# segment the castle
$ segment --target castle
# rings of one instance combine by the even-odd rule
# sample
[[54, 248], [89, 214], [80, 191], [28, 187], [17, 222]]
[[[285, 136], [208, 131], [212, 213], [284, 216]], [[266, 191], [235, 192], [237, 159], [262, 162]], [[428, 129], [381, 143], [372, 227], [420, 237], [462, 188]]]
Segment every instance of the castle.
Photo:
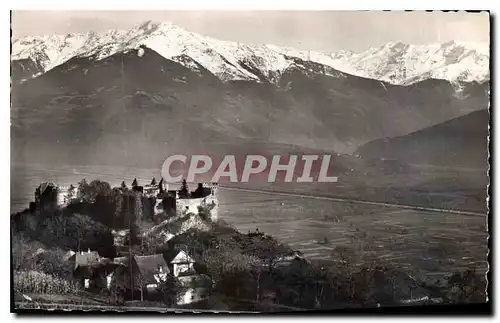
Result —
[[157, 183], [154, 177], [150, 184], [143, 187], [137, 185], [133, 186], [134, 190], [142, 192], [145, 197], [156, 199], [154, 210], [155, 215], [164, 212], [168, 213], [175, 212], [176, 215], [181, 216], [190, 213], [199, 214], [200, 207], [210, 209], [211, 219], [215, 221], [218, 217], [218, 184], [214, 183], [198, 183], [196, 190], [190, 192], [186, 182], [184, 181], [180, 189], [176, 190], [169, 190], [168, 184], [162, 179]]
[[[155, 200], [154, 210], [154, 214], [157, 215], [162, 213], [173, 214], [180, 216], [190, 213], [199, 214], [200, 207], [211, 210], [210, 211], [212, 221], [218, 218], [218, 183], [198, 183], [197, 188], [193, 191], [189, 191], [187, 182], [183, 182], [180, 189], [174, 190], [169, 189], [169, 185], [162, 178], [158, 183], [154, 177], [149, 185], [139, 186], [135, 178], [132, 184], [132, 190], [141, 193], [143, 197]], [[35, 200], [37, 205], [46, 204], [63, 207], [69, 204], [70, 200], [78, 198], [78, 187], [73, 185], [66, 187], [59, 187], [52, 183], [42, 183], [37, 189], [35, 193]]]

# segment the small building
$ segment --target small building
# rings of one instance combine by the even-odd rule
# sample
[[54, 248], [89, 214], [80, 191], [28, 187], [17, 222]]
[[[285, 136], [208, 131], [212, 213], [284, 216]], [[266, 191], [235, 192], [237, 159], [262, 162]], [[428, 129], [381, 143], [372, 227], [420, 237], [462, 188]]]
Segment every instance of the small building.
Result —
[[96, 271], [95, 268], [99, 267], [101, 258], [97, 251], [90, 251], [90, 249], [86, 252], [78, 252], [69, 257], [68, 261], [73, 264], [73, 272], [74, 276], [78, 279], [85, 289], [89, 289], [91, 286], [91, 280], [96, 278], [95, 275]]
[[125, 229], [121, 230], [112, 230], [113, 240], [113, 245], [118, 253], [119, 254], [123, 254], [128, 253], [128, 249], [129, 247], [127, 244], [129, 238], [130, 240], [130, 229]]
[[134, 266], [137, 270], [136, 271], [136, 275], [134, 275], [134, 279], [136, 282], [136, 288], [146, 288], [148, 292], [151, 292], [158, 288], [161, 283], [166, 281], [170, 271], [167, 264], [162, 254], [156, 254], [155, 255], [139, 256], [134, 256]]
[[195, 260], [190, 257], [186, 250], [179, 250], [178, 248], [174, 248], [164, 253], [164, 256], [170, 270], [174, 277], [184, 276], [195, 275], [196, 273], [194, 268]]
[[[159, 289], [160, 285], [170, 279], [177, 279], [182, 287], [176, 296], [178, 305], [183, 305], [204, 300], [210, 295], [213, 282], [207, 275], [200, 275], [195, 272], [194, 265], [195, 261], [188, 255], [187, 251], [174, 248], [162, 255], [160, 254], [133, 257], [132, 268], [130, 268], [128, 258], [124, 257], [114, 258], [113, 263], [119, 267], [115, 270], [111, 285], [121, 289], [125, 298], [147, 300], [157, 300], [163, 298]], [[133, 284], [133, 288], [129, 287]]]
[[122, 291], [124, 297], [128, 299], [154, 299], [158, 298], [160, 284], [166, 281], [170, 271], [166, 262], [161, 254], [138, 256], [132, 256], [132, 262], [131, 264], [128, 257], [124, 257], [114, 258], [113, 262], [117, 267], [114, 273], [111, 283], [111, 287]]
[[174, 277], [178, 280], [182, 287], [181, 291], [177, 296], [177, 305], [185, 305], [206, 300], [210, 295], [213, 282], [209, 276], [196, 273], [194, 266], [195, 261], [188, 253], [184, 246], [176, 246], [176, 247], [163, 254], [169, 266], [169, 268]]

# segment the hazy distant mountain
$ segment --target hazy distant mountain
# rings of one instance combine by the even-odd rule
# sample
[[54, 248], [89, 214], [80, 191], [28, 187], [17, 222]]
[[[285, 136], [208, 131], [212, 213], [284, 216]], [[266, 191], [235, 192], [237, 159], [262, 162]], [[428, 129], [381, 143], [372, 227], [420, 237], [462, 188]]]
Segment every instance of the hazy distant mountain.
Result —
[[[400, 43], [391, 43], [359, 53], [348, 52], [324, 53], [267, 45], [252, 46], [239, 43], [219, 40], [189, 32], [170, 23], [156, 23], [148, 22], [129, 30], [112, 30], [102, 33], [92, 33], [25, 37], [13, 40], [12, 55], [13, 67], [27, 72], [21, 74], [17, 73], [18, 77], [23, 80], [34, 75], [40, 75], [73, 58], [90, 57], [95, 60], [100, 60], [120, 52], [139, 48], [142, 45], [153, 50], [163, 57], [177, 62], [197, 73], [200, 66], [209, 71], [223, 81], [236, 80], [245, 80], [278, 83], [282, 75], [295, 66], [297, 59], [318, 63], [326, 67], [322, 72], [328, 75], [332, 75], [332, 69], [359, 76], [381, 80], [395, 84], [409, 84], [430, 78], [447, 80], [453, 82], [483, 82], [489, 80], [489, 44], [480, 44], [452, 42], [442, 44], [420, 45], [412, 45]], [[25, 70], [28, 65], [36, 67]]]
[[451, 166], [475, 167], [486, 171], [488, 155], [488, 126], [489, 114], [487, 110], [480, 110], [454, 119], [407, 135], [393, 138], [378, 139], [362, 146], [357, 150], [362, 157], [391, 159], [409, 163]]

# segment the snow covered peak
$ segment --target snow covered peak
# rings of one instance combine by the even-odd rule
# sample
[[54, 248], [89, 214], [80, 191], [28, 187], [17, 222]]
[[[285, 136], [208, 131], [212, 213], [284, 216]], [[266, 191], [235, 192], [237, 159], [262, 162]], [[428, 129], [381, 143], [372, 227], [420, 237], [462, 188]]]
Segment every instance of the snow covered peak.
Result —
[[481, 43], [470, 43], [452, 41], [441, 44], [415, 45], [405, 44], [401, 42], [391, 42], [376, 48], [371, 48], [363, 52], [345, 55], [339, 59], [352, 68], [351, 73], [357, 75], [381, 80], [396, 84], [409, 84], [429, 78], [443, 79], [452, 82], [462, 81], [467, 82], [482, 82], [489, 79], [489, 45]]
[[[283, 72], [296, 64], [297, 58], [322, 64], [330, 68], [347, 73], [397, 84], [409, 84], [428, 78], [446, 79], [452, 82], [463, 81], [476, 81], [481, 82], [489, 79], [489, 45], [457, 42], [453, 41], [442, 44], [418, 45], [405, 44], [401, 42], [391, 42], [379, 47], [374, 47], [362, 52], [341, 51], [334, 53], [324, 53], [313, 51], [306, 51], [272, 45], [262, 45], [252, 46], [234, 42], [220, 40], [190, 32], [169, 22], [159, 22], [147, 21], [129, 30], [111, 30], [101, 33], [91, 32], [87, 33], [30, 37], [13, 40], [11, 60], [30, 59], [45, 72], [75, 57], [87, 57], [99, 60], [120, 52], [139, 49], [142, 45], [150, 48], [164, 57], [178, 62], [189, 68], [194, 66], [190, 60], [185, 60], [186, 56], [205, 68], [224, 81], [233, 80], [246, 80], [261, 81], [263, 77], [275, 83]], [[329, 73], [333, 76], [340, 73]]]

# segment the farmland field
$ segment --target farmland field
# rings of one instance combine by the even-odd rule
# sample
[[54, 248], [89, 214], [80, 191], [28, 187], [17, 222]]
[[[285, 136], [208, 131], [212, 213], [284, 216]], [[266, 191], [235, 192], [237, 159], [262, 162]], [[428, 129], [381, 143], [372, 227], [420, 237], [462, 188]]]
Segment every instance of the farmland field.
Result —
[[400, 266], [438, 276], [442, 273], [461, 269], [470, 266], [480, 270], [486, 270], [487, 241], [486, 216], [480, 216], [409, 210], [390, 207], [371, 206], [287, 196], [273, 196], [257, 193], [251, 195], [246, 192], [223, 191], [220, 198], [220, 217], [243, 232], [258, 229], [275, 237], [279, 240], [304, 253], [308, 258], [332, 259], [334, 247], [342, 246], [352, 250], [359, 263], [380, 259]]
[[[487, 238], [486, 215], [472, 215], [443, 212], [430, 212], [386, 206], [357, 204], [295, 196], [228, 190], [221, 188], [219, 192], [219, 217], [244, 233], [258, 229], [299, 250], [309, 259], [338, 260], [333, 250], [338, 247], [345, 247], [350, 253], [354, 262], [363, 263], [379, 260], [406, 268], [417, 274], [440, 279], [443, 274], [469, 267], [484, 272], [487, 268]], [[41, 181], [50, 180], [60, 185], [75, 184], [84, 177], [89, 180], [98, 179], [108, 181], [113, 185], [118, 185], [124, 179], [129, 185], [132, 178], [137, 177], [140, 183], [146, 183], [154, 174], [158, 179], [160, 175], [149, 169], [137, 169], [110, 167], [69, 167], [52, 170], [38, 166], [12, 166], [11, 196], [12, 212], [19, 211], [26, 207], [33, 198], [34, 189]]]

